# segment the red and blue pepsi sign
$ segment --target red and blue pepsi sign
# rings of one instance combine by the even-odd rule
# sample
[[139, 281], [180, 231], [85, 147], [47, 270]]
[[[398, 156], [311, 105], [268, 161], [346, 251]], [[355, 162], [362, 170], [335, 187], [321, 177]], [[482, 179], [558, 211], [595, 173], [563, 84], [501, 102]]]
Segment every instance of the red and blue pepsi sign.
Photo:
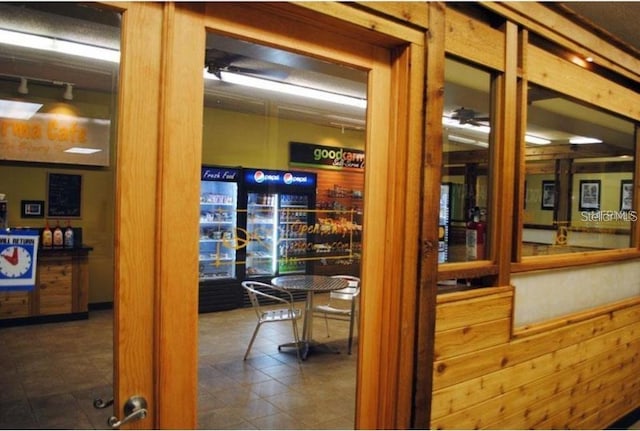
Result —
[[281, 171], [258, 169], [244, 169], [244, 178], [245, 184], [258, 185], [277, 185], [297, 187], [315, 187], [316, 183], [316, 174], [307, 172], [285, 171]]

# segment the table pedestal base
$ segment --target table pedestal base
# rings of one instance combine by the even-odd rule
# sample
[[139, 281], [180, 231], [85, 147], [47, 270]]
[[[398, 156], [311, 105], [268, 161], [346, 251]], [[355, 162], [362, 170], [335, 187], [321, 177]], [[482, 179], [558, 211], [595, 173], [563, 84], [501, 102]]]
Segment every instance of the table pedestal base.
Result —
[[299, 343], [293, 342], [283, 344], [278, 346], [278, 351], [280, 351], [284, 348], [299, 349], [300, 351], [300, 357], [304, 360], [306, 360], [309, 353], [325, 353], [340, 354], [341, 352], [326, 344], [313, 341], [300, 341]]

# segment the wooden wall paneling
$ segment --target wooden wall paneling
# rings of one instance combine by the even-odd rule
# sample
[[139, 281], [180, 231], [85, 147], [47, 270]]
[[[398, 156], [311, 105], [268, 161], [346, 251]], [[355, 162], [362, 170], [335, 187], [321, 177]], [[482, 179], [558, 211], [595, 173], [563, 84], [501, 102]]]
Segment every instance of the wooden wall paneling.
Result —
[[521, 24], [531, 31], [557, 43], [579, 54], [592, 56], [596, 63], [632, 79], [638, 79], [638, 72], [640, 68], [640, 60], [620, 47], [606, 41], [596, 35], [570, 19], [552, 11], [542, 2], [487, 2], [482, 5], [500, 14], [517, 23]]
[[[505, 289], [501, 288], [487, 288], [484, 296], [477, 297], [465, 298], [466, 292], [439, 295], [438, 300], [438, 305], [436, 317], [436, 332], [444, 331], [456, 328], [462, 328], [472, 325], [507, 318], [511, 316], [513, 288], [509, 287]], [[447, 301], [441, 301], [441, 297], [445, 297], [453, 295], [456, 299]]]
[[466, 325], [463, 327], [438, 332], [435, 339], [434, 358], [436, 360], [446, 357], [462, 354], [505, 343], [509, 341], [511, 329], [511, 317], [498, 320]]
[[89, 280], [88, 255], [84, 255], [74, 255], [72, 258], [73, 261], [72, 266], [73, 270], [72, 279], [72, 312], [88, 312]]
[[503, 32], [492, 28], [451, 8], [447, 8], [446, 13], [446, 29], [445, 46], [446, 52], [488, 67], [495, 70], [504, 71], [504, 66], [505, 42]]
[[528, 360], [540, 355], [540, 352], [551, 351], [586, 340], [600, 333], [606, 332], [631, 323], [639, 317], [634, 313], [628, 315], [619, 311], [610, 316], [598, 316], [590, 320], [529, 337], [515, 340], [505, 345], [493, 347], [472, 353], [453, 357], [436, 361], [435, 368], [434, 387], [439, 388], [494, 371]]
[[38, 314], [42, 315], [63, 314], [72, 312], [72, 272], [71, 258], [55, 258], [47, 259], [41, 258], [38, 263], [39, 283], [38, 281], [39, 303], [39, 309]]
[[[528, 48], [528, 59], [529, 65], [527, 73], [530, 81], [594, 105], [637, 121], [640, 120], [640, 94], [633, 90], [614, 83], [584, 68], [535, 46], [530, 44]], [[576, 85], [577, 82], [585, 83], [585, 85]]]
[[30, 316], [30, 309], [29, 292], [0, 292], [0, 319]]
[[365, 9], [374, 11], [409, 23], [413, 25], [425, 28], [427, 27], [429, 18], [429, 8], [427, 2], [407, 2], [385, 1], [378, 1], [374, 2], [367, 1], [363, 2], [358, 2], [359, 6]]
[[[612, 351], [608, 345], [607, 350], [593, 357], [581, 347], [575, 349], [581, 353], [580, 360], [574, 360], [568, 364], [557, 363], [542, 377], [529, 374], [527, 381], [521, 378], [517, 387], [512, 384], [503, 385], [502, 392], [475, 404], [469, 404], [464, 408], [437, 420], [438, 427], [447, 429], [454, 428], [472, 428], [505, 429], [513, 425], [514, 429], [539, 428], [544, 417], [556, 415], [560, 417], [574, 411], [581, 415], [590, 412], [586, 407], [588, 402], [581, 397], [594, 396], [593, 388], [601, 388], [604, 383], [615, 381], [618, 375], [630, 375], [637, 367], [621, 372], [626, 362], [630, 362], [639, 355], [635, 352], [627, 352], [626, 356], [612, 357], [612, 352], [616, 352], [615, 346]], [[513, 372], [502, 373], [504, 384], [516, 374]], [[555, 423], [547, 429], [568, 428], [574, 427]], [[626, 330], [617, 332], [629, 343], [629, 337], [622, 336]], [[637, 345], [637, 337], [632, 344]], [[625, 353], [621, 348], [619, 353]], [[565, 352], [558, 352], [557, 356]]]
[[[619, 303], [576, 314], [556, 323], [540, 325], [540, 330], [533, 325], [527, 329], [528, 336], [521, 331], [516, 338], [510, 338], [502, 345], [487, 348], [479, 347], [474, 353], [464, 353], [451, 348], [444, 360], [435, 362], [431, 428], [445, 429], [456, 428], [518, 429], [533, 428], [585, 428], [602, 429], [637, 406], [637, 399], [631, 399], [640, 384], [640, 301], [626, 300]], [[445, 305], [453, 312], [455, 303], [459, 311], [466, 310], [462, 303], [474, 304], [482, 299], [480, 291], [465, 298], [462, 292], [457, 294], [444, 294], [438, 306], [438, 314]], [[454, 330], [444, 329], [436, 333], [436, 345], [444, 344]], [[487, 289], [487, 301], [503, 301], [500, 295]], [[483, 326], [482, 322], [469, 325], [469, 332]], [[442, 379], [449, 372], [449, 377]]]
[[[346, 3], [336, 2], [303, 2], [294, 2], [295, 5], [323, 14], [320, 18], [316, 15], [313, 15], [315, 22], [323, 16], [337, 18], [355, 24], [358, 28], [372, 30], [381, 35], [385, 35], [406, 42], [421, 44], [423, 43], [422, 32], [392, 20], [381, 16], [377, 17], [365, 10], [361, 10]], [[342, 29], [342, 34], [351, 38], [358, 35]], [[420, 3], [415, 3], [411, 9], [420, 10]], [[424, 18], [425, 13], [418, 13], [418, 18]], [[399, 10], [396, 5], [393, 12], [397, 13]], [[390, 7], [385, 8], [387, 12], [391, 11]], [[381, 36], [379, 41], [385, 41]], [[406, 7], [401, 10], [408, 11]], [[376, 36], [372, 34], [369, 39]], [[389, 7], [391, 2], [387, 2]]]
[[433, 376], [433, 361], [434, 349], [438, 269], [438, 241], [437, 226], [430, 224], [438, 220], [439, 208], [439, 193], [432, 193], [431, 188], [436, 184], [440, 184], [442, 176], [442, 139], [443, 135], [442, 118], [444, 103], [444, 62], [445, 48], [446, 8], [444, 3], [432, 1], [429, 5], [429, 30], [426, 35], [425, 68], [426, 77], [425, 92], [427, 102], [425, 108], [424, 139], [421, 161], [423, 172], [421, 198], [421, 225], [419, 235], [420, 252], [418, 289], [416, 304], [416, 340], [413, 413], [411, 428], [425, 429], [429, 427], [431, 412], [431, 399]]
[[[606, 377], [610, 372], [614, 372], [620, 363], [625, 364], [636, 354], [630, 348], [639, 348], [637, 339], [628, 344], [628, 349], [619, 349], [613, 352], [602, 352], [590, 360], [576, 361], [569, 365], [565, 364], [560, 372], [556, 374], [552, 369], [546, 377], [536, 380], [530, 379], [527, 390], [530, 395], [526, 397], [527, 405], [514, 413], [506, 415], [499, 420], [499, 426], [505, 429], [522, 429], [545, 428], [544, 423], [552, 418], [556, 419], [561, 416], [566, 417], [573, 411], [578, 411], [581, 416], [584, 412], [579, 409], [572, 408], [572, 404], [576, 404], [573, 395], [578, 393], [578, 385], [582, 382], [588, 382], [592, 392], [595, 386], [590, 379], [590, 373], [595, 372]], [[570, 354], [571, 352], [558, 351], [555, 356], [562, 354]], [[497, 427], [498, 421], [487, 425]], [[513, 392], [509, 392], [511, 397]], [[557, 369], [558, 365], [553, 367]]]

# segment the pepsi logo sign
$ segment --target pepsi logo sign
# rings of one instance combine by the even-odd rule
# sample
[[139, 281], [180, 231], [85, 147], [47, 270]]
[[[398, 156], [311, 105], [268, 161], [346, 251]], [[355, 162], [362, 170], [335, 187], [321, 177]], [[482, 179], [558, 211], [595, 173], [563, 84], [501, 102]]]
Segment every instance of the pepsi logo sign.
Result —
[[264, 172], [260, 171], [256, 171], [254, 174], [254, 180], [258, 183], [260, 183], [264, 181], [265, 180], [265, 176]]

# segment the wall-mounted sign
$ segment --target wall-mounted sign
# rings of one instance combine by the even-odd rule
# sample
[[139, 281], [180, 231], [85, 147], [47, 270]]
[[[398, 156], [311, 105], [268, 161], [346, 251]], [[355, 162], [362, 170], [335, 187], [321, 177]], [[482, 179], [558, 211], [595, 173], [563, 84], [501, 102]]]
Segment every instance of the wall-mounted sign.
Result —
[[110, 126], [110, 120], [78, 117], [68, 115], [50, 114], [36, 114], [28, 119], [0, 118], [0, 160], [5, 160], [103, 166], [109, 166]]
[[47, 216], [52, 217], [64, 218], [71, 217], [81, 217], [81, 194], [82, 176], [73, 174], [49, 173], [48, 178], [48, 207]]
[[6, 233], [0, 234], [0, 291], [21, 290], [31, 290], [34, 288], [36, 275], [38, 242], [39, 236], [37, 231], [20, 231], [15, 233]]
[[257, 185], [274, 185], [296, 187], [315, 187], [317, 179], [316, 174], [308, 172], [281, 171], [258, 169], [244, 169], [244, 181], [246, 184]]
[[240, 176], [240, 168], [215, 167], [209, 166], [203, 166], [201, 169], [201, 180], [206, 181], [235, 181], [239, 180]]
[[351, 168], [358, 169], [364, 169], [365, 163], [365, 155], [364, 151], [354, 149], [334, 147], [312, 144], [296, 142], [290, 142], [290, 163], [294, 165], [309, 166], [318, 168], [333, 169]]

